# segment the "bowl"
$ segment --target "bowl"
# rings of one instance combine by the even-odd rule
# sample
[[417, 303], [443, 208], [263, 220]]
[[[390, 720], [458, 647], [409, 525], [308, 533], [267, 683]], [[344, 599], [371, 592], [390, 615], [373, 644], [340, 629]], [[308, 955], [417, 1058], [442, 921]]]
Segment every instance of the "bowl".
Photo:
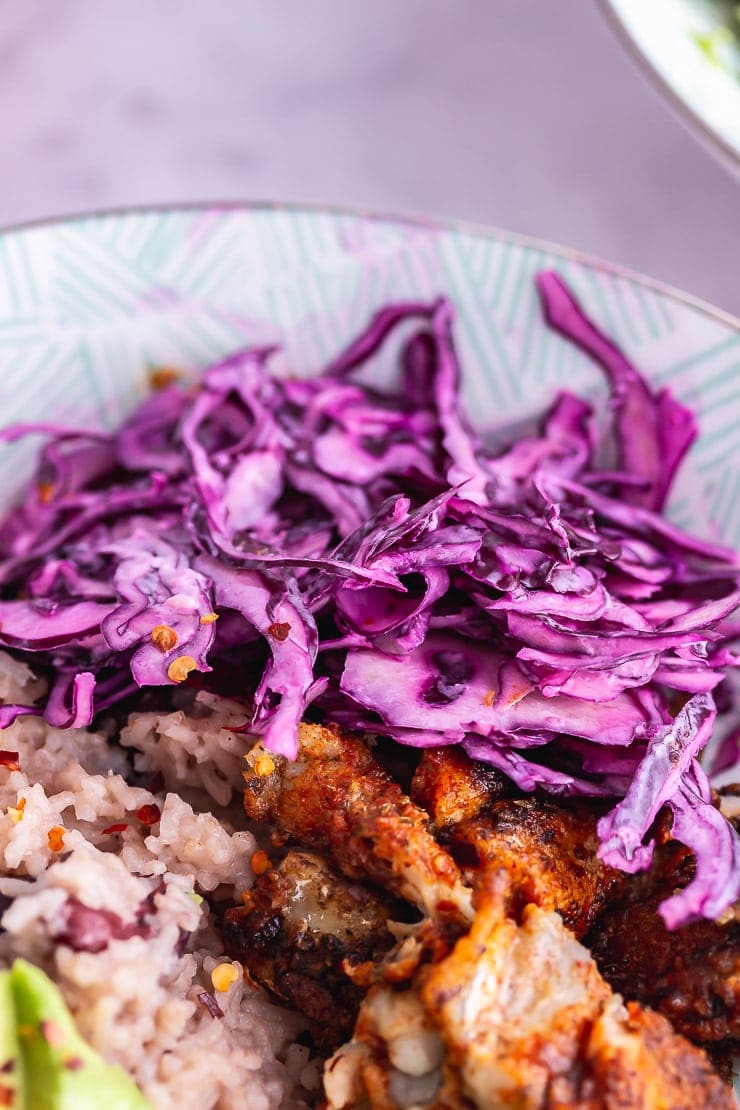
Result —
[[720, 0], [600, 0], [602, 8], [629, 50], [663, 94], [680, 119], [731, 172], [740, 177], [740, 41], [730, 30], [730, 14], [733, 4]]
[[[151, 368], [173, 367], [191, 373], [243, 345], [277, 343], [276, 373], [315, 374], [366, 322], [375, 309], [394, 300], [448, 295], [456, 308], [456, 338], [463, 366], [466, 407], [482, 430], [520, 424], [538, 416], [559, 389], [566, 387], [605, 402], [606, 390], [601, 374], [584, 354], [544, 325], [533, 279], [542, 268], [558, 269], [589, 312], [622, 346], [656, 388], [668, 387], [697, 413], [700, 433], [676, 484], [668, 511], [675, 521], [693, 531], [731, 543], [740, 543], [740, 461], [736, 447], [740, 394], [740, 321], [687, 295], [572, 251], [497, 231], [345, 211], [266, 205], [216, 205], [107, 213], [24, 227], [0, 234], [0, 412], [3, 423], [49, 419], [84, 428], [115, 426], [151, 388]], [[31, 471], [34, 442], [0, 447], [0, 506], [11, 504]], [[372, 365], [379, 382], [394, 373], [393, 359], [386, 356]]]
[[[258, 204], [181, 207], [102, 213], [11, 229], [0, 235], [0, 410], [3, 422], [53, 419], [76, 427], [113, 427], [149, 391], [152, 366], [194, 371], [244, 344], [279, 343], [276, 372], [315, 373], [368, 319], [373, 310], [393, 299], [449, 296], [457, 309], [457, 337], [465, 370], [465, 402], [480, 429], [516, 424], [538, 415], [564, 385], [598, 399], [606, 394], [600, 373], [578, 349], [544, 326], [533, 279], [539, 269], [553, 267], [561, 272], [586, 307], [656, 386], [668, 386], [698, 413], [701, 434], [682, 470], [669, 506], [671, 518], [703, 535], [740, 545], [740, 457], [735, 449], [740, 403], [740, 321], [685, 294], [573, 251], [506, 233], [444, 223], [319, 208]], [[29, 475], [37, 441], [0, 447], [0, 509], [10, 504]], [[391, 364], [375, 367], [381, 377], [393, 374]]]

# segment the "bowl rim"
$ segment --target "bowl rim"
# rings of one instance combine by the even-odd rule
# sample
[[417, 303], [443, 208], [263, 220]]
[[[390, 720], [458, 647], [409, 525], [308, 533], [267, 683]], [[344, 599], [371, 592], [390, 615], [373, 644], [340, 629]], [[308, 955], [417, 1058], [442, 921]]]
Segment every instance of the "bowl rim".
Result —
[[710, 124], [657, 68], [632, 35], [618, 8], [617, 0], [597, 0], [597, 4], [614, 33], [647, 80], [664, 98], [675, 117], [701, 144], [707, 152], [714, 156], [736, 180], [740, 180], [740, 148], [728, 140], [722, 132]]
[[600, 270], [639, 285], [681, 305], [689, 307], [740, 334], [740, 317], [676, 286], [585, 251], [535, 236], [469, 220], [429, 215], [411, 211], [392, 212], [358, 204], [345, 204], [310, 201], [221, 198], [211, 200], [147, 203], [128, 205], [116, 205], [28, 219], [0, 226], [0, 238], [9, 234], [20, 234], [38, 229], [108, 218], [153, 215], [171, 212], [250, 212], [269, 211], [357, 218], [384, 224], [405, 225], [412, 229], [465, 235], [485, 240], [506, 242], [527, 250], [554, 254], [566, 260]]

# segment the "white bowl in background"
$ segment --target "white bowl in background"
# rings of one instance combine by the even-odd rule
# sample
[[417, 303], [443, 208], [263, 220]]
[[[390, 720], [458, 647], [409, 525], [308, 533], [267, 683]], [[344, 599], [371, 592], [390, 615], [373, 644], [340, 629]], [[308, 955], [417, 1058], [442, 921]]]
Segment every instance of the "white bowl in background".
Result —
[[[628, 48], [665, 96], [681, 120], [734, 174], [740, 177], [740, 42], [729, 33], [725, 19], [733, 4], [719, 0], [600, 0], [601, 6]], [[727, 37], [719, 42], [718, 31]]]

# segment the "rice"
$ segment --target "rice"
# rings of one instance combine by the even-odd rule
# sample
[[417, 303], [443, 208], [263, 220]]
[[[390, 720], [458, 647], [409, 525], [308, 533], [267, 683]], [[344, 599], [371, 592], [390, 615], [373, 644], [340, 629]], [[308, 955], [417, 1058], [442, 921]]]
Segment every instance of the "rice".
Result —
[[[200, 1110], [240, 1108], [263, 1110], [303, 1107], [318, 1083], [318, 1066], [297, 1038], [306, 1025], [302, 1018], [274, 1004], [224, 953], [210, 904], [235, 903], [253, 881], [250, 860], [258, 846], [254, 833], [240, 828], [239, 783], [248, 740], [234, 729], [244, 723], [244, 712], [237, 704], [200, 692], [189, 706], [167, 713], [134, 714], [115, 743], [102, 732], [52, 729], [37, 717], [22, 717], [2, 733], [2, 748], [19, 753], [20, 771], [0, 766], [0, 896], [4, 910], [0, 923], [0, 965], [22, 956], [43, 968], [58, 985], [83, 1034], [105, 1059], [128, 1070], [155, 1107]], [[44, 685], [24, 664], [0, 652], [0, 702], [28, 702], [44, 694]], [[216, 981], [234, 979], [223, 991], [214, 988], [210, 972], [225, 961], [235, 967]]]

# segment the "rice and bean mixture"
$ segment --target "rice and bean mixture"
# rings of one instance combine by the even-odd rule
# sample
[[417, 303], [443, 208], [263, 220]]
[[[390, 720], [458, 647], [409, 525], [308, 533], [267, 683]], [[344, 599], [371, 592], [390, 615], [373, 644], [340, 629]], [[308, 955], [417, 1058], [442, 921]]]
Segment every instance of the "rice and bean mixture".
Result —
[[[250, 1110], [303, 1107], [319, 1083], [319, 1067], [298, 1039], [306, 1023], [274, 1003], [225, 954], [214, 920], [219, 901], [233, 903], [253, 882], [252, 858], [263, 852], [252, 831], [246, 831], [238, 794], [247, 740], [239, 730], [245, 713], [237, 704], [200, 691], [185, 710], [134, 714], [117, 737], [87, 730], [56, 730], [37, 717], [22, 717], [3, 732], [0, 774], [0, 927], [0, 964], [7, 966], [19, 955], [40, 966], [57, 983], [84, 1037], [108, 1062], [120, 1064], [131, 1074], [155, 1107], [203, 1110], [249, 1106]], [[22, 663], [0, 652], [0, 704], [31, 701], [43, 695], [45, 685]]]

